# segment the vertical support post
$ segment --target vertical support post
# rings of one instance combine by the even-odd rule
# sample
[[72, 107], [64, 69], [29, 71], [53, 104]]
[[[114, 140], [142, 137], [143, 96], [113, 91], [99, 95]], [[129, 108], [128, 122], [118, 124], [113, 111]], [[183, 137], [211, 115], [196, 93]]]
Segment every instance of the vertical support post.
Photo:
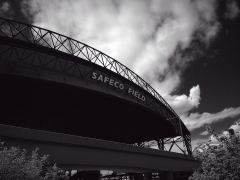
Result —
[[187, 151], [189, 155], [192, 155], [192, 151], [191, 142], [191, 138], [190, 134], [188, 135], [184, 135], [184, 141], [186, 144], [185, 143]]
[[[179, 117], [178, 119], [179, 125], [181, 137], [182, 137], [183, 145], [183, 147], [186, 151], [185, 141], [182, 129], [181, 121]], [[186, 154], [185, 150], [184, 153], [185, 154]]]
[[159, 150], [164, 150], [164, 139], [162, 138], [158, 140], [155, 141], [157, 141], [157, 145]]

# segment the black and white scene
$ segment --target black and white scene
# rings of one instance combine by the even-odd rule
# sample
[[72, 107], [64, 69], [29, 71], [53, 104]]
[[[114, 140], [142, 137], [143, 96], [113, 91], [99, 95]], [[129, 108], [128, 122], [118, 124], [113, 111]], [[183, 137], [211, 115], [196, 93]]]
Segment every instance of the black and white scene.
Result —
[[240, 180], [240, 23], [240, 1], [236, 0], [0, 0], [0, 180]]

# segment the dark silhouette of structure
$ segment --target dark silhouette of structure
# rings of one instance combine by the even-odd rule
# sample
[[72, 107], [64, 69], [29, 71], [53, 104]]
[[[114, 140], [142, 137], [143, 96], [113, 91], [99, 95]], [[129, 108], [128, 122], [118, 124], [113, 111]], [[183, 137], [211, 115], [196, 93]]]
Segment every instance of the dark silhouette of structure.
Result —
[[[30, 148], [36, 145], [49, 152], [66, 168], [73, 168], [100, 169], [105, 168], [138, 172], [160, 170], [170, 171], [170, 165], [159, 163], [160, 159], [174, 159], [175, 169], [181, 171], [192, 171], [198, 163], [192, 157], [191, 140], [190, 133], [176, 113], [158, 93], [146, 82], [140, 77], [125, 66], [107, 55], [83, 43], [49, 30], [7, 19], [0, 18], [0, 79], [1, 87], [0, 91], [1, 105], [0, 135], [9, 140], [10, 144], [20, 144]], [[160, 151], [138, 147], [129, 144], [140, 143], [151, 140], [156, 140]], [[166, 152], [172, 150], [173, 146], [177, 146], [184, 155]], [[62, 155], [64, 149], [73, 156], [67, 160]], [[153, 166], [141, 164], [137, 167], [138, 160], [149, 163], [153, 162]], [[85, 160], [83, 154], [88, 158], [95, 155], [96, 160]], [[150, 158], [153, 154], [158, 157], [156, 162]], [[83, 158], [73, 162], [76, 155]], [[186, 166], [182, 167], [176, 162], [184, 162]], [[104, 157], [109, 164], [102, 161], [99, 157]], [[129, 157], [133, 158], [135, 163], [131, 164]], [[114, 151], [119, 157], [111, 156]], [[61, 148], [58, 153], [57, 147]], [[113, 162], [114, 157], [118, 160]], [[86, 153], [83, 148], [88, 149]]]

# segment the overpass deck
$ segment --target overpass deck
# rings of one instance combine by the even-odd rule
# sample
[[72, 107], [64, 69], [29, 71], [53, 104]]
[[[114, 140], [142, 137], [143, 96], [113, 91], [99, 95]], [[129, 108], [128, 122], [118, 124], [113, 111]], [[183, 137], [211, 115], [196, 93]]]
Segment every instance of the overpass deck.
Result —
[[97, 170], [104, 169], [131, 172], [144, 172], [167, 171], [192, 171], [198, 167], [198, 161], [194, 160], [192, 156], [152, 149], [140, 147], [128, 144], [90, 138], [50, 132], [46, 131], [23, 128], [0, 124], [0, 137], [7, 142], [7, 145], [14, 145], [23, 147], [27, 149], [32, 150], [37, 147], [40, 148], [40, 152], [48, 153], [58, 164], [61, 167], [65, 169], [74, 169]]

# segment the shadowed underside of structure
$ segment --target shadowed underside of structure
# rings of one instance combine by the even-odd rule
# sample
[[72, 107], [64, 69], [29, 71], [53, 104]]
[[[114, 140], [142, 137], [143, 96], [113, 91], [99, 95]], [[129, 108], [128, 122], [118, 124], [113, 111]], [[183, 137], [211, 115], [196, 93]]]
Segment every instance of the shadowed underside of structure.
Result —
[[0, 92], [1, 118], [0, 123], [4, 124], [76, 135], [126, 143], [133, 143], [182, 136], [187, 153], [191, 155], [191, 145], [190, 134], [188, 130], [174, 111], [152, 87], [140, 77], [125, 66], [103, 53], [87, 45], [70, 38], [48, 30], [14, 21], [4, 19], [0, 19], [0, 72], [1, 94]]
[[[49, 154], [64, 169], [98, 170], [105, 169], [120, 171], [141, 173], [161, 171], [168, 171], [191, 172], [198, 166], [198, 162], [188, 155], [192, 155], [190, 133], [176, 113], [154, 89], [140, 77], [125, 66], [103, 53], [85, 44], [51, 31], [30, 25], [0, 18], [0, 113], [0, 135], [7, 145], [21, 146], [29, 150], [39, 147], [42, 152]], [[134, 143], [139, 143], [156, 139], [159, 150], [149, 149], [132, 145]], [[185, 154], [180, 154], [171, 152], [174, 144]], [[178, 141], [183, 142], [183, 148], [179, 147]], [[167, 152], [165, 144], [171, 143]]]
[[141, 142], [166, 137], [164, 136], [170, 137], [175, 135], [171, 124], [155, 113], [145, 109], [142, 107], [102, 94], [87, 90], [61, 84], [26, 78], [21, 78], [14, 76], [6, 76], [0, 75], [1, 93], [0, 97], [1, 101], [1, 123], [9, 124], [17, 126], [38, 129], [49, 130], [55, 132], [59, 132], [103, 139], [114, 141], [130, 143]]

